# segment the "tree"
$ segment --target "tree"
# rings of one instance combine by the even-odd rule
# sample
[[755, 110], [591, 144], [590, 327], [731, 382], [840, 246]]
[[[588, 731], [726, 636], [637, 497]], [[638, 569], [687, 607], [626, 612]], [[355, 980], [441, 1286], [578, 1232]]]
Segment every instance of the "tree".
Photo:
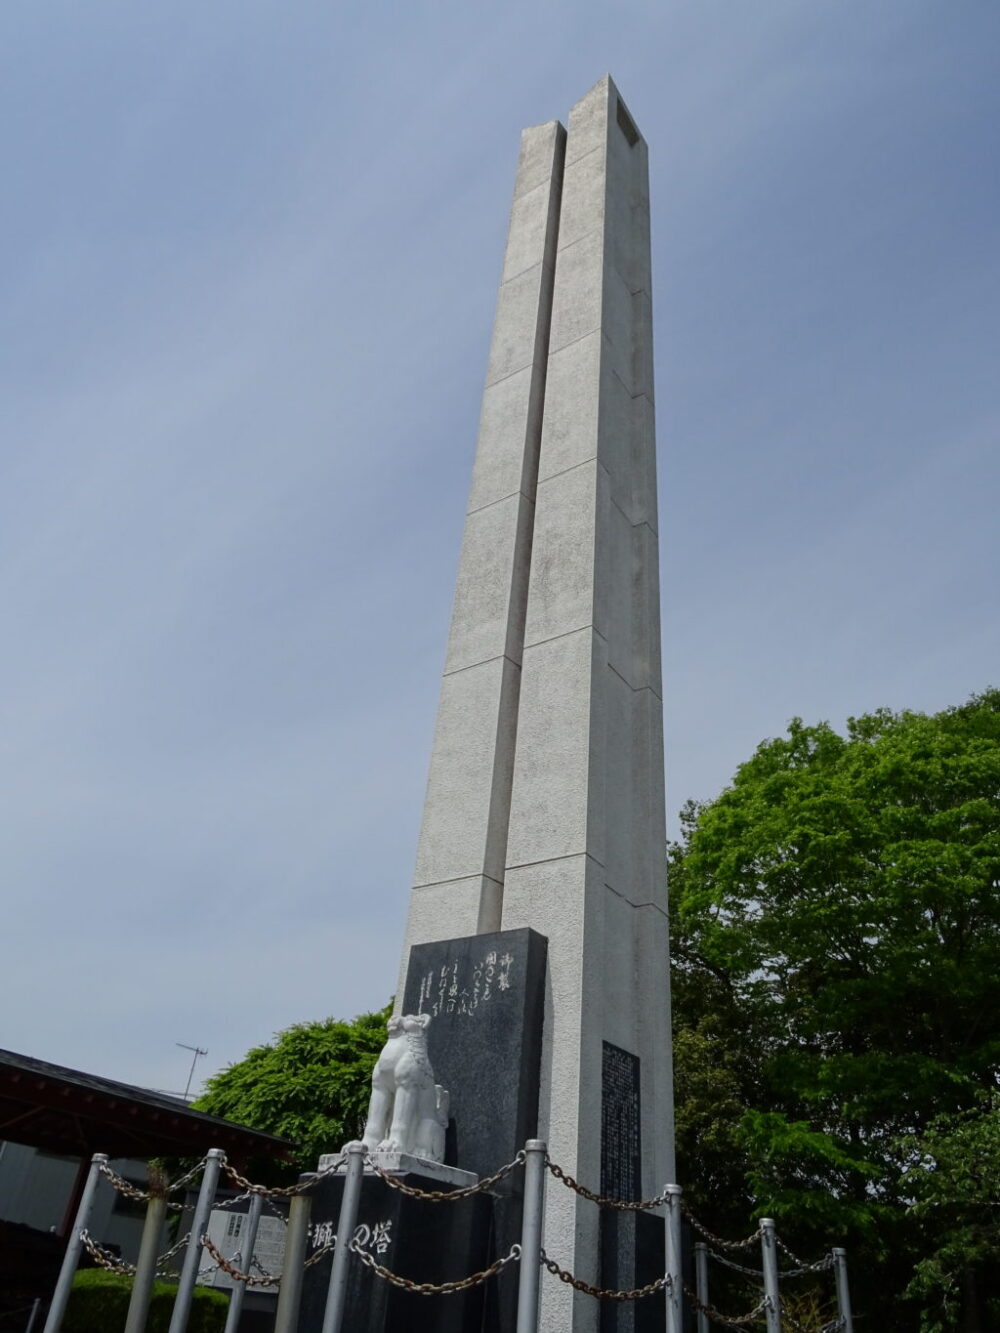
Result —
[[392, 1004], [377, 1013], [363, 1013], [350, 1022], [329, 1019], [297, 1024], [277, 1034], [274, 1042], [254, 1048], [241, 1060], [210, 1078], [194, 1108], [291, 1140], [297, 1147], [295, 1162], [297, 1171], [315, 1170], [320, 1154], [337, 1150], [346, 1140], [359, 1136], [366, 1115], [372, 1070], [387, 1037], [387, 1023]]
[[[746, 1205], [777, 1217], [806, 1241], [861, 1246], [874, 1282], [859, 1289], [883, 1327], [902, 1328], [897, 1301], [928, 1244], [920, 1219], [909, 1210], [901, 1177], [918, 1140], [940, 1116], [968, 1111], [997, 1085], [1000, 1062], [1000, 691], [993, 690], [934, 716], [884, 710], [849, 721], [845, 737], [826, 724], [791, 723], [786, 736], [762, 744], [715, 803], [685, 810], [683, 843], [670, 851], [678, 1052], [679, 1157], [721, 1227]], [[731, 1074], [724, 1114], [698, 1086], [698, 1070]], [[728, 1194], [719, 1196], [712, 1173], [729, 1180]]]

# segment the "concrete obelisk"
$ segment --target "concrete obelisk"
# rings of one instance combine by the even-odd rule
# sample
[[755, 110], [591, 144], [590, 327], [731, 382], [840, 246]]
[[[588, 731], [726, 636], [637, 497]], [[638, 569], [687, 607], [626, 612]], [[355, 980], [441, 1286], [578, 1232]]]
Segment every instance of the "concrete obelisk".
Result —
[[[567, 132], [556, 121], [523, 132], [403, 959], [404, 978], [411, 945], [527, 926], [549, 940], [537, 1129], [555, 1161], [587, 1185], [621, 1197], [650, 1196], [674, 1177], [668, 959], [647, 149], [611, 79], [605, 77], [571, 110]], [[591, 1283], [608, 1271], [596, 1209], [552, 1183], [546, 1203], [545, 1246], [551, 1257]], [[543, 1284], [544, 1329], [597, 1329], [598, 1304], [554, 1280]]]

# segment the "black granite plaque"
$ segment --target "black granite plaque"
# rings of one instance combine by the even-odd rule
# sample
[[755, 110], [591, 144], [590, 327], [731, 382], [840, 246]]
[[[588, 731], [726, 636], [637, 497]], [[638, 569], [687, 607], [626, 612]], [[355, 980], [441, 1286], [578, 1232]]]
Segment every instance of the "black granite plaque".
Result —
[[484, 1176], [511, 1159], [537, 1131], [538, 1098], [547, 941], [529, 928], [417, 945], [411, 949], [402, 1012], [431, 1014], [432, 1021], [428, 1029], [428, 1051], [436, 1081], [449, 1091], [454, 1136], [448, 1163]]
[[[355, 1242], [380, 1265], [415, 1281], [439, 1283], [459, 1279], [484, 1268], [493, 1260], [492, 1201], [486, 1194], [449, 1203], [427, 1201], [402, 1194], [371, 1173], [362, 1182]], [[482, 1285], [468, 1292], [437, 1296], [414, 1294], [386, 1283], [353, 1254], [350, 1261], [344, 1327], [354, 1333], [462, 1333], [483, 1328], [485, 1289]], [[307, 1258], [336, 1236], [344, 1179], [342, 1174], [320, 1180], [312, 1192], [311, 1222]], [[332, 1252], [305, 1269], [298, 1330], [302, 1333], [320, 1333], [328, 1294]], [[404, 1173], [399, 1179], [421, 1190], [449, 1191], [449, 1186], [416, 1173]]]
[[623, 1200], [634, 1200], [641, 1197], [640, 1081], [639, 1057], [604, 1041], [602, 1073], [601, 1180], [601, 1194]]
[[[402, 1012], [431, 1014], [427, 1046], [437, 1082], [450, 1091], [451, 1122], [446, 1161], [484, 1177], [515, 1157], [527, 1139], [537, 1136], [537, 1125], [547, 946], [546, 938], [527, 928], [418, 945], [411, 950]], [[521, 1237], [522, 1171], [516, 1171], [491, 1190], [492, 1224], [491, 1258], [504, 1254]], [[482, 1328], [490, 1333], [507, 1333], [516, 1323], [517, 1271], [510, 1267], [486, 1286]]]

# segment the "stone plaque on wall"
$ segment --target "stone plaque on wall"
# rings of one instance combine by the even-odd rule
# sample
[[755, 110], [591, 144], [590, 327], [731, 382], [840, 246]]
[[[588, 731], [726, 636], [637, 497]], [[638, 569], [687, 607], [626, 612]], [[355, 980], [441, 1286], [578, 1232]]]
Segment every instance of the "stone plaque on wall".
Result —
[[640, 1063], [638, 1057], [608, 1042], [603, 1042], [601, 1152], [601, 1193], [606, 1196], [626, 1200], [637, 1200], [641, 1195], [640, 1088]]

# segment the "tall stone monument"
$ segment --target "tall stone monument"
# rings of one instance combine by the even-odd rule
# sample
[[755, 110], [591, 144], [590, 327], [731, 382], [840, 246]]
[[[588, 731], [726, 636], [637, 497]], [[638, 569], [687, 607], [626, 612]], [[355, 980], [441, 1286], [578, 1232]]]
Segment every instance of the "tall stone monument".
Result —
[[[647, 147], [610, 77], [605, 77], [571, 110], [567, 131], [557, 121], [523, 131], [398, 991], [401, 1007], [473, 1014], [489, 975], [494, 992], [505, 958], [504, 939], [548, 942], [537, 991], [544, 994], [540, 1047], [497, 1078], [525, 1082], [517, 1126], [548, 1141], [551, 1158], [583, 1183], [619, 1198], [649, 1197], [674, 1177], [666, 883]], [[635, 1233], [603, 1229], [595, 1206], [549, 1182], [544, 1247], [560, 1264], [592, 1283], [618, 1270], [609, 1246], [635, 1246]], [[542, 1326], [551, 1333], [602, 1327], [598, 1303], [549, 1278], [543, 1284]], [[463, 977], [430, 948], [443, 942], [467, 960]], [[462, 1117], [456, 1105], [459, 1165], [482, 1172], [487, 1163], [462, 1161]], [[483, 958], [475, 957], [476, 936], [485, 936]]]

